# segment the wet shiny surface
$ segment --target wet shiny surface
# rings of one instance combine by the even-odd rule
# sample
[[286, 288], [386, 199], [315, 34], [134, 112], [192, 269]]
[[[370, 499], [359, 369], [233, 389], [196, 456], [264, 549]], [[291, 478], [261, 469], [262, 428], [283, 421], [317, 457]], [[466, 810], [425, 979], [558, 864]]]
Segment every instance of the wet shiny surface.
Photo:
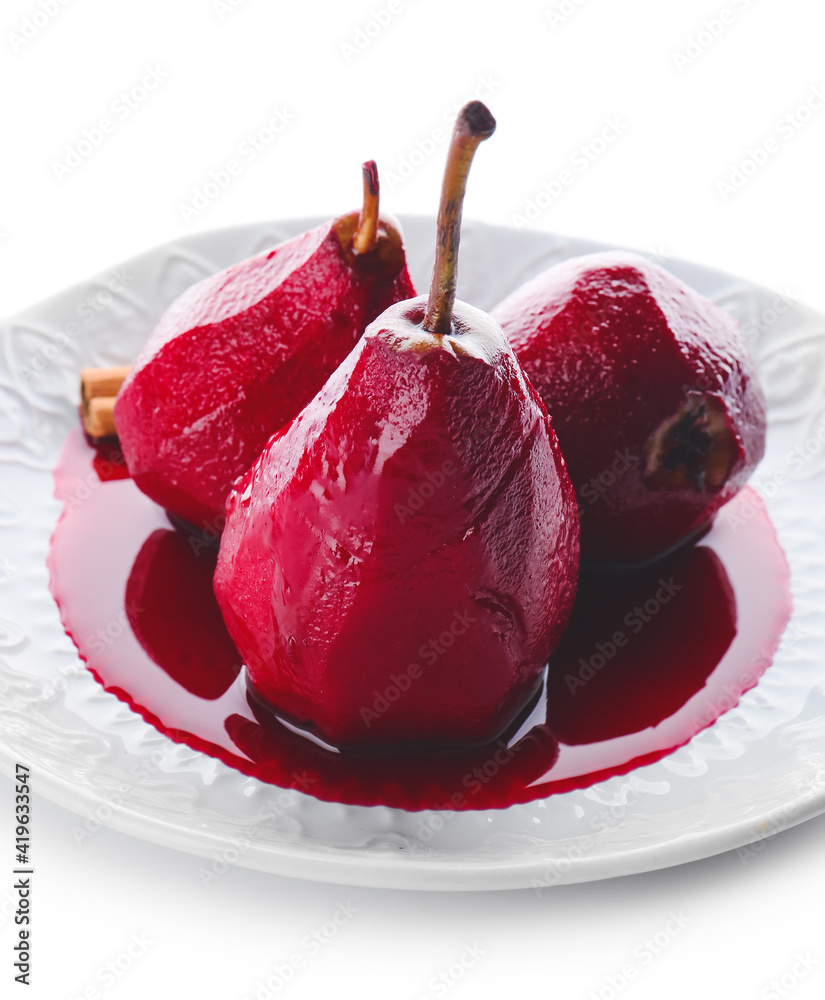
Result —
[[[388, 309], [367, 331], [354, 352], [284, 434], [273, 440], [230, 496], [214, 587], [229, 629], [247, 663], [252, 684], [262, 698], [337, 746], [438, 743], [460, 745], [485, 743], [497, 737], [524, 708], [569, 617], [578, 569], [578, 524], [571, 486], [544, 409], [527, 383], [501, 331], [487, 315], [458, 302], [451, 336], [428, 334], [419, 327], [425, 299]], [[389, 689], [402, 692], [394, 701], [384, 694]]]
[[[701, 528], [746, 482], [764, 452], [765, 402], [744, 337], [735, 319], [656, 265], [632, 253], [612, 251], [575, 258], [551, 268], [524, 284], [491, 312], [505, 329], [525, 370], [547, 406], [576, 487], [581, 512], [583, 558], [590, 564], [640, 563], [672, 547]], [[651, 448], [689, 400], [702, 393], [714, 403], [714, 446], [721, 454], [702, 458], [710, 464], [707, 476], [669, 476], [660, 468], [650, 469]], [[727, 482], [718, 482], [720, 464]], [[665, 488], [679, 479], [679, 488]]]
[[141, 489], [154, 500], [192, 523], [220, 530], [226, 495], [234, 479], [248, 468], [271, 434], [290, 421], [314, 395], [349, 352], [368, 323], [392, 303], [415, 295], [396, 236], [389, 247], [386, 233], [374, 254], [377, 268], [370, 268], [371, 253], [350, 260], [342, 247], [336, 223], [327, 223], [197, 283], [175, 301], [157, 325], [118, 397], [114, 417], [130, 470]]

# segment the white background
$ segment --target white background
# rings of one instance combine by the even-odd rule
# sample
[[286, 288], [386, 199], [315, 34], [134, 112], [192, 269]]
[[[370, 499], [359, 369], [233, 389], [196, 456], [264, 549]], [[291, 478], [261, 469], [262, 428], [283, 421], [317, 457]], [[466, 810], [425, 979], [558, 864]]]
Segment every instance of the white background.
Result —
[[[423, 0], [293, 3], [231, 0], [43, 0], [56, 13], [23, 44], [24, 21], [42, 9], [35, 0], [4, 0], [0, 17], [0, 314], [9, 314], [136, 253], [187, 232], [266, 218], [343, 213], [359, 202], [361, 160], [378, 160], [384, 206], [394, 212], [434, 213], [446, 143], [428, 141], [467, 97], [482, 96], [499, 119], [497, 134], [477, 155], [464, 216], [509, 225], [532, 213], [534, 226], [694, 259], [748, 277], [825, 310], [821, 229], [825, 205], [825, 76], [822, 52], [825, 18], [821, 0], [682, 0], [542, 0], [507, 3]], [[36, 867], [35, 986], [13, 984], [7, 876], [0, 883], [0, 992], [53, 1000], [80, 997], [92, 986], [107, 1000], [153, 997], [252, 998], [257, 986], [345, 902], [359, 911], [294, 977], [282, 995], [300, 997], [611, 997], [610, 978], [632, 963], [637, 975], [614, 995], [636, 998], [822, 996], [825, 983], [823, 818], [779, 835], [755, 858], [733, 853], [671, 871], [549, 891], [448, 895], [348, 889], [232, 870], [206, 891], [198, 878], [199, 860], [103, 830], [80, 845], [72, 834], [78, 818], [38, 797], [33, 818]], [[242, 171], [199, 211], [182, 210], [229, 159], [240, 160]], [[459, 961], [468, 945], [484, 951], [459, 982], [434, 992], [427, 982]], [[126, 954], [134, 934], [151, 942], [112, 986], [102, 982], [100, 968]], [[253, 157], [239, 149], [278, 112], [289, 124]], [[11, 784], [0, 781], [0, 847], [10, 870]], [[115, 126], [74, 168], [69, 153], [104, 117]], [[119, 96], [140, 84], [150, 69], [163, 81], [126, 115]], [[540, 193], [566, 168], [573, 178], [557, 199]], [[598, 153], [592, 142], [612, 119], [620, 136]], [[649, 961], [645, 939], [667, 941]], [[377, 34], [367, 22], [389, 9]], [[593, 157], [582, 170], [582, 144]]]

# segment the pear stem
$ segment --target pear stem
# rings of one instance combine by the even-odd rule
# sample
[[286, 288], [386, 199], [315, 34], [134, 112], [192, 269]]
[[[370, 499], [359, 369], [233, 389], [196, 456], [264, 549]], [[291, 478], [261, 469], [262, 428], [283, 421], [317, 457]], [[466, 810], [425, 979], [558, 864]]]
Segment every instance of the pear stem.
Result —
[[463, 107], [456, 120], [447, 157], [437, 223], [437, 239], [435, 260], [426, 313], [423, 322], [423, 329], [431, 333], [444, 335], [450, 333], [456, 292], [458, 254], [463, 204], [467, 179], [475, 152], [479, 144], [493, 134], [497, 123], [488, 109], [481, 101], [473, 101]]
[[376, 162], [371, 160], [366, 162], [362, 165], [363, 179], [363, 204], [359, 219], [358, 227], [353, 238], [352, 245], [354, 251], [359, 254], [366, 253], [374, 249], [377, 244], [378, 234], [379, 208], [379, 183]]

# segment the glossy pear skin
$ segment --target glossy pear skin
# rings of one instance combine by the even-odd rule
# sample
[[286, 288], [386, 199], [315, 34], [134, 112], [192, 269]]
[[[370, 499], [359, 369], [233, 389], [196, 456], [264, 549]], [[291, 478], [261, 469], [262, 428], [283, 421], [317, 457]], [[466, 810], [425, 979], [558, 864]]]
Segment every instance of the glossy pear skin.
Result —
[[[736, 320], [660, 267], [633, 253], [614, 251], [583, 256], [560, 263], [527, 282], [493, 310], [528, 375], [548, 408], [576, 489], [581, 517], [582, 561], [592, 564], [642, 564], [662, 554], [709, 527], [715, 513], [743, 487], [765, 451], [766, 402], [743, 334]], [[717, 443], [715, 464], [705, 476], [697, 466], [692, 481], [684, 468], [680, 477], [656, 465], [655, 444], [681, 424], [698, 459], [709, 438], [685, 416], [685, 409], [710, 418]], [[670, 458], [679, 459], [675, 446]]]
[[246, 662], [251, 689], [280, 713], [336, 745], [477, 744], [496, 738], [526, 705], [567, 622], [577, 582], [579, 533], [574, 494], [547, 413], [498, 327], [486, 314], [457, 301], [451, 335], [432, 335], [421, 330], [427, 299], [423, 297], [391, 307], [376, 321], [320, 393], [282, 433], [275, 436], [230, 495], [214, 586], [227, 626]]
[[161, 319], [116, 398], [115, 423], [129, 470], [138, 487], [159, 504], [196, 526], [221, 531], [226, 498], [233, 481], [249, 467], [273, 433], [293, 418], [314, 396], [352, 348], [368, 324], [389, 305], [415, 294], [406, 266], [400, 234], [393, 225], [381, 223], [378, 250], [358, 257], [345, 249], [357, 222], [357, 213], [313, 229], [197, 283], [180, 296]]

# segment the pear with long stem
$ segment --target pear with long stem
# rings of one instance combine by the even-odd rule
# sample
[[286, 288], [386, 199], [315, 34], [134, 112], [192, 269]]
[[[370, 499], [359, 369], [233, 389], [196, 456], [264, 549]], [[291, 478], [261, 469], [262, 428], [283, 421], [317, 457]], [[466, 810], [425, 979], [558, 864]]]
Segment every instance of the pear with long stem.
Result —
[[270, 436], [295, 417], [352, 349], [367, 325], [389, 305], [415, 294], [406, 266], [402, 236], [396, 225], [380, 217], [378, 179], [374, 161], [364, 164], [365, 191], [363, 208], [288, 240], [192, 286], [177, 299], [160, 320], [114, 402], [114, 422], [130, 472], [138, 487], [176, 516], [215, 535], [222, 529], [226, 496], [234, 480], [248, 469]]
[[515, 726], [537, 690], [546, 659], [563, 631], [572, 605], [578, 569], [578, 522], [574, 495], [546, 411], [526, 379], [500, 327], [485, 313], [454, 298], [463, 193], [473, 153], [496, 125], [487, 108], [475, 101], [459, 114], [449, 151], [438, 222], [438, 247], [430, 295], [391, 306], [373, 322], [351, 354], [285, 432], [274, 437], [231, 494], [214, 583], [225, 621], [246, 662], [252, 697], [335, 746], [482, 744]]

